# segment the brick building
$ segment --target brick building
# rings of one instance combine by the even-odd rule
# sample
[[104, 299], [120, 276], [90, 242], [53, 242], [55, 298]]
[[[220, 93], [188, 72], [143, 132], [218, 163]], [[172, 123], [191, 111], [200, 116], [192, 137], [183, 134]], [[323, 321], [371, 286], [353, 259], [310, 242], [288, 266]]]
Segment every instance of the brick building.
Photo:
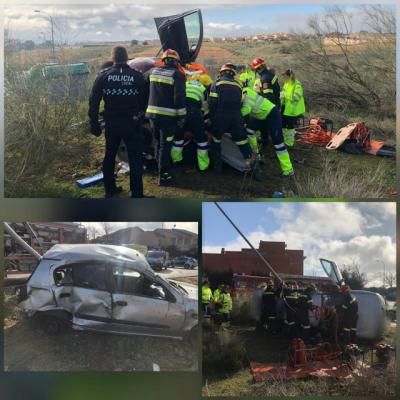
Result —
[[[219, 273], [226, 272], [237, 273], [242, 272], [251, 275], [268, 275], [268, 270], [256, 253], [251, 249], [241, 249], [241, 251], [228, 251], [222, 248], [220, 253], [203, 253], [202, 260], [203, 267], [206, 273]], [[304, 250], [287, 250], [285, 242], [274, 242], [260, 241], [258, 250], [271, 265], [278, 274], [303, 275]]]

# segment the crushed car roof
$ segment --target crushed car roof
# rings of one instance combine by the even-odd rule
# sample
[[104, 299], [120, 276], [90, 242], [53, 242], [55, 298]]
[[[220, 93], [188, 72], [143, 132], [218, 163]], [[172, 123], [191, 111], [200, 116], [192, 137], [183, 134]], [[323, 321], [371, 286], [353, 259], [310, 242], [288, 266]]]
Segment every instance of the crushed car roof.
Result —
[[144, 263], [144, 266], [150, 269], [143, 255], [137, 251], [123, 246], [108, 245], [100, 244], [56, 244], [44, 254], [44, 259], [73, 260], [97, 260], [110, 261], [110, 258], [119, 261], [131, 262], [140, 261]]

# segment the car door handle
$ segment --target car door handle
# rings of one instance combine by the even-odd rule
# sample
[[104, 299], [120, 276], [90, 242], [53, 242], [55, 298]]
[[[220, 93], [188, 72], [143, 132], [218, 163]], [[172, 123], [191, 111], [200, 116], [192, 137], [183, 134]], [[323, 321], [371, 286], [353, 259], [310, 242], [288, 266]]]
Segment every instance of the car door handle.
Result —
[[70, 293], [61, 293], [60, 296], [60, 298], [70, 297]]
[[121, 306], [127, 306], [127, 302], [125, 301], [117, 301], [113, 303], [116, 305]]

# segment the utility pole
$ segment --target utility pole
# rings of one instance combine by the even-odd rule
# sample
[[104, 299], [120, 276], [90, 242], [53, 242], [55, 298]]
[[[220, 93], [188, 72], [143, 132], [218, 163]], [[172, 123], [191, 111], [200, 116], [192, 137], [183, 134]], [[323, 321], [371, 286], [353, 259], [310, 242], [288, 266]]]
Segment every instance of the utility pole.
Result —
[[53, 63], [56, 63], [55, 43], [54, 40], [54, 23], [53, 19], [51, 15], [41, 10], [37, 9], [35, 9], [34, 12], [36, 13], [40, 13], [45, 14], [48, 18], [50, 22], [51, 28], [51, 38], [52, 48], [50, 61]]

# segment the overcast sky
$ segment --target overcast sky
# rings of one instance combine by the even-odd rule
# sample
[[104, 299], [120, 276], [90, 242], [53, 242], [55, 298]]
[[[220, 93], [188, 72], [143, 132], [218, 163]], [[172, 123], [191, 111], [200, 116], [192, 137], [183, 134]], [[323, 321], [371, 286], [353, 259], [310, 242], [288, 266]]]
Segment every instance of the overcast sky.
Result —
[[88, 229], [89, 238], [93, 238], [93, 233], [95, 232], [97, 236], [104, 234], [104, 224], [107, 224], [107, 228], [112, 232], [118, 230], [137, 226], [145, 230], [153, 230], [159, 228], [171, 229], [173, 228], [180, 229], [184, 229], [198, 234], [198, 222], [105, 222], [79, 222], [83, 225]]
[[[101, 4], [89, 5], [71, 4], [47, 5], [39, 4], [5, 7], [5, 26], [9, 31], [10, 37], [25, 40], [29, 39], [39, 42], [50, 39], [50, 31], [49, 14], [53, 17], [56, 28], [55, 41], [61, 40], [71, 43], [86, 41], [101, 41], [112, 40], [116, 41], [138, 39], [158, 39], [153, 18], [157, 16], [164, 16], [178, 13], [200, 7], [203, 14], [205, 36], [213, 37], [246, 35], [259, 33], [288, 32], [292, 30], [301, 31], [306, 29], [307, 21], [311, 15], [321, 14], [326, 11], [326, 5], [300, 4], [281, 5], [277, 4], [248, 4], [244, 1], [231, 1], [237, 4], [223, 5], [217, 0], [212, 4], [200, 5], [187, 1], [180, 1], [180, 5], [156, 4], [152, 1], [132, 4]], [[351, 5], [345, 5], [353, 14], [353, 30], [358, 31], [366, 28], [362, 22], [361, 14]]]
[[[305, 275], [325, 276], [319, 262], [319, 257], [335, 261], [339, 267], [356, 263], [367, 276], [370, 286], [382, 284], [383, 264], [388, 272], [395, 272], [396, 258], [396, 238], [395, 203], [332, 203], [328, 202], [292, 203], [268, 203], [255, 202], [251, 203], [220, 203], [222, 207], [257, 249], [260, 240], [285, 241], [288, 249], [303, 249], [306, 257], [304, 263]], [[213, 203], [203, 203], [203, 252], [220, 252], [222, 247], [228, 250], [238, 250], [249, 247], [220, 212]]]

